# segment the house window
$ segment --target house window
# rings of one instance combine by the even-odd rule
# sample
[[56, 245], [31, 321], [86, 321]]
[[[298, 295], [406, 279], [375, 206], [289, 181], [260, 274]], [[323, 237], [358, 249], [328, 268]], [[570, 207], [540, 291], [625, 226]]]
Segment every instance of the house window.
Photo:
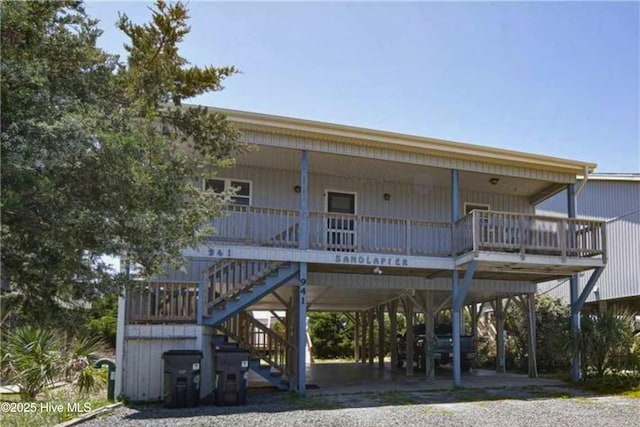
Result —
[[485, 204], [469, 203], [465, 203], [464, 206], [464, 212], [465, 216], [469, 214], [473, 211], [476, 210], [485, 211], [489, 211], [490, 209], [490, 205]]
[[204, 189], [211, 189], [215, 192], [220, 193], [234, 189], [236, 194], [230, 198], [230, 202], [237, 205], [250, 205], [252, 196], [251, 191], [251, 182], [232, 179], [216, 178], [212, 179], [206, 179], [204, 182]]
[[327, 212], [338, 213], [355, 214], [355, 199], [356, 195], [353, 193], [349, 193], [327, 192]]

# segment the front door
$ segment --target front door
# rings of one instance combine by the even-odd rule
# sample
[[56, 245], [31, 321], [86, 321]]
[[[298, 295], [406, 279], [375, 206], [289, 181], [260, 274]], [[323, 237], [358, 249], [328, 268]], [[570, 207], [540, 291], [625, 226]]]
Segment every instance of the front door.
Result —
[[327, 207], [326, 242], [328, 250], [339, 251], [355, 251], [357, 242], [355, 215], [356, 211], [356, 194], [331, 191], [327, 191]]

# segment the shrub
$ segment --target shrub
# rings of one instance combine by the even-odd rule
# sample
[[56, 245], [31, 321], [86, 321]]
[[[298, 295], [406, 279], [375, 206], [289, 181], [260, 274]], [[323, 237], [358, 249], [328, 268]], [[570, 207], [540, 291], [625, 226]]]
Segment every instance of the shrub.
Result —
[[581, 330], [571, 335], [570, 347], [573, 352], [580, 352], [582, 359], [582, 368], [584, 376], [594, 375], [598, 377], [603, 377], [607, 371], [615, 371], [626, 366], [630, 359], [629, 355], [633, 340], [631, 324], [631, 315], [625, 310], [619, 309], [615, 307], [605, 312], [581, 316]]
[[312, 340], [314, 353], [317, 358], [324, 359], [328, 359], [348, 357], [352, 357], [353, 351], [353, 328], [352, 324], [344, 314], [337, 313], [317, 312], [313, 312], [309, 314], [309, 329]]
[[101, 389], [107, 382], [103, 370], [92, 368], [97, 356], [96, 352], [99, 346], [99, 338], [79, 338], [73, 341], [70, 346], [66, 347], [63, 335], [56, 331], [41, 329], [30, 326], [24, 326], [4, 333], [1, 358], [3, 375], [8, 383], [12, 383], [18, 386], [20, 395], [23, 399], [32, 400], [48, 386], [59, 380], [68, 380], [83, 395]]
[[100, 342], [97, 337], [90, 338], [80, 337], [69, 347], [66, 356], [66, 366], [65, 375], [67, 380], [71, 382], [81, 395], [85, 395], [103, 388], [106, 383], [106, 378], [103, 374], [103, 370], [97, 369], [92, 366], [97, 359], [97, 352]]
[[629, 357], [630, 364], [632, 369], [636, 371], [636, 373], [640, 373], [640, 334], [637, 334], [634, 338]]
[[[543, 294], [535, 296], [536, 316], [536, 359], [538, 370], [544, 372], [554, 372], [567, 368], [570, 362], [568, 350], [565, 343], [569, 340], [570, 331], [569, 327], [570, 311], [569, 306], [560, 300]], [[505, 327], [509, 332], [509, 338], [507, 342], [507, 364], [523, 370], [527, 370], [527, 353], [528, 331], [526, 317], [527, 313], [520, 304], [512, 303], [506, 313], [505, 320]]]
[[496, 344], [495, 339], [488, 336], [481, 336], [483, 335], [477, 337], [477, 347], [476, 358], [475, 363], [477, 367], [482, 368], [489, 368], [494, 369], [496, 365]]
[[20, 395], [25, 399], [33, 400], [39, 392], [59, 378], [64, 366], [63, 352], [64, 348], [64, 339], [59, 333], [28, 326], [14, 329], [7, 334], [2, 350], [2, 358], [3, 370], [8, 374], [8, 381], [18, 386]]

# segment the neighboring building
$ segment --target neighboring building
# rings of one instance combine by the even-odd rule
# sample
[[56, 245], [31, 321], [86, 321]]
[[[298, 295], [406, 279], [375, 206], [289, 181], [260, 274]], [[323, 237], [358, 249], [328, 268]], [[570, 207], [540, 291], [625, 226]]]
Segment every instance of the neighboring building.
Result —
[[[537, 283], [567, 277], [575, 273], [600, 272], [606, 262], [603, 225], [601, 221], [536, 217], [535, 204], [575, 183], [578, 175], [595, 168], [594, 164], [466, 144], [332, 124], [231, 110], [221, 110], [242, 131], [243, 141], [257, 145], [258, 150], [238, 157], [236, 167], [218, 171], [218, 177], [201, 184], [216, 189], [237, 188], [225, 214], [213, 221], [216, 231], [204, 248], [185, 250], [188, 261], [185, 271], [172, 271], [127, 293], [120, 301], [117, 354], [117, 392], [133, 400], [152, 400], [162, 397], [161, 354], [169, 349], [195, 349], [203, 351], [201, 397], [209, 395], [213, 389], [212, 350], [229, 339], [252, 352], [251, 369], [275, 384], [304, 394], [306, 357], [304, 353], [306, 310], [350, 312], [357, 323], [356, 355], [372, 365], [385, 337], [373, 335], [374, 320], [384, 322], [384, 311], [390, 313], [391, 332], [395, 337], [397, 308], [401, 302], [408, 322], [407, 339], [411, 342], [413, 310], [426, 313], [426, 331], [433, 334], [433, 317], [444, 307], [453, 309], [454, 383], [460, 385], [460, 368], [470, 361], [460, 360], [459, 327], [462, 307], [492, 300], [497, 309], [499, 340], [501, 304], [504, 298], [535, 294]], [[284, 330], [277, 333], [252, 317], [249, 310], [285, 311]], [[392, 367], [398, 354], [392, 346]], [[408, 346], [408, 360], [412, 360], [412, 346]], [[407, 364], [407, 374], [412, 373], [413, 364]]]
[[[607, 266], [586, 301], [587, 306], [604, 308], [615, 304], [629, 307], [635, 311], [640, 313], [640, 173], [591, 174], [577, 198], [577, 217], [604, 220], [607, 224], [608, 261]], [[536, 206], [536, 214], [567, 215], [567, 199], [566, 190]], [[539, 291], [569, 301], [569, 288], [556, 281], [540, 284]], [[581, 274], [579, 278], [579, 289], [583, 290], [587, 277]]]

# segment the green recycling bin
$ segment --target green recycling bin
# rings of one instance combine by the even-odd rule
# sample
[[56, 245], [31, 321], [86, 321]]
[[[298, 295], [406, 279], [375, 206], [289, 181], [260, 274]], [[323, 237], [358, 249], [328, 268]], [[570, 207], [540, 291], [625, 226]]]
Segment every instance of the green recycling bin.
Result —
[[198, 406], [200, 399], [200, 364], [202, 357], [202, 352], [197, 350], [172, 350], [163, 353], [162, 357], [163, 361], [164, 383], [164, 406], [170, 408], [181, 408]]
[[223, 346], [218, 348], [213, 354], [214, 361], [214, 403], [219, 406], [232, 405], [239, 405], [246, 404], [247, 400], [247, 393], [249, 362], [249, 352], [241, 349]]
[[114, 360], [106, 358], [101, 358], [95, 362], [94, 367], [97, 368], [101, 368], [106, 365], [108, 368], [108, 384], [107, 397], [109, 401], [114, 401], [115, 397], [115, 378], [116, 364]]

